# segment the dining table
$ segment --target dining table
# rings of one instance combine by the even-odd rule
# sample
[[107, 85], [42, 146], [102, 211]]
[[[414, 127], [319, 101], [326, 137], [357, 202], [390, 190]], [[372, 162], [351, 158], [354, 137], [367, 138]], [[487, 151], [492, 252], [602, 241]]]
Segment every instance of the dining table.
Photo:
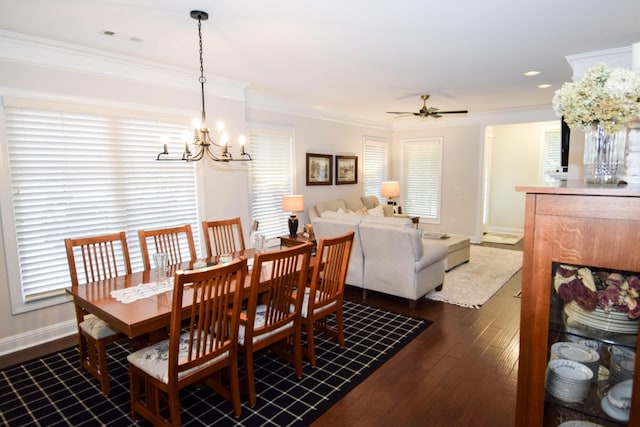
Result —
[[[113, 296], [126, 289], [131, 290], [154, 284], [156, 271], [152, 269], [70, 287], [65, 290], [71, 296], [75, 305], [109, 323], [112, 329], [125, 335], [131, 339], [133, 343], [140, 341], [140, 345], [146, 345], [144, 341], [151, 342], [161, 339], [170, 323], [173, 299], [173, 294], [170, 286], [163, 292], [156, 293], [128, 301], [124, 301]], [[168, 270], [169, 276], [173, 276], [178, 269], [187, 270], [204, 267], [225, 264], [217, 256], [208, 259], [192, 261], [170, 266]], [[234, 260], [246, 258], [248, 262], [248, 272], [245, 278], [244, 287], [244, 292], [248, 293], [251, 283], [251, 268], [255, 250], [251, 248], [234, 254], [229, 258]], [[185, 298], [185, 316], [189, 315], [186, 305], [190, 304], [190, 298]], [[315, 261], [313, 256], [308, 267], [311, 272]], [[191, 292], [188, 288], [184, 292]]]

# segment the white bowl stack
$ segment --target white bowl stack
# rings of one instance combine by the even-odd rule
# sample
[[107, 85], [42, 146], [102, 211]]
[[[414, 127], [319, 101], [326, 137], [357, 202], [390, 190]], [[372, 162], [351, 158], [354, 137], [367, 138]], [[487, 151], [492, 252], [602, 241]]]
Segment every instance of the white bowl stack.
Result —
[[572, 360], [564, 359], [555, 359], [549, 361], [546, 374], [546, 389], [549, 394], [562, 401], [570, 403], [583, 401], [588, 395], [590, 384], [594, 376], [592, 370], [583, 364]]
[[597, 380], [600, 361], [600, 356], [597, 351], [583, 344], [571, 342], [557, 342], [552, 345], [550, 360], [561, 359], [567, 359], [581, 363], [589, 368], [593, 373], [593, 381]]

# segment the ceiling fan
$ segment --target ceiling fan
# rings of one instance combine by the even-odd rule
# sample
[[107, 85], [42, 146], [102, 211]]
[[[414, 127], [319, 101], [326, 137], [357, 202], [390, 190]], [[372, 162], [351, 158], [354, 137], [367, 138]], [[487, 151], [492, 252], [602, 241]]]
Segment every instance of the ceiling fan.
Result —
[[426, 101], [429, 99], [430, 95], [421, 95], [421, 99], [423, 100], [423, 107], [417, 112], [387, 112], [388, 114], [411, 115], [422, 117], [427, 117], [440, 118], [444, 114], [465, 114], [469, 112], [467, 110], [441, 111], [437, 108], [431, 107], [426, 107]]

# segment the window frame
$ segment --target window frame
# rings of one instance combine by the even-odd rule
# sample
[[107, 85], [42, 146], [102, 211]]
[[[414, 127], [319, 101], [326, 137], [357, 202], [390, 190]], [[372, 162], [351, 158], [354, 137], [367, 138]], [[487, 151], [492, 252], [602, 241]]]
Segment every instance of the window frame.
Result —
[[[413, 216], [419, 216], [421, 223], [440, 224], [442, 211], [442, 175], [443, 151], [444, 137], [421, 137], [413, 138], [401, 139], [401, 161], [402, 169], [401, 192], [403, 213]], [[424, 144], [429, 147], [437, 145], [437, 151], [434, 155], [433, 160], [437, 169], [430, 175], [432, 180], [436, 183], [431, 189], [422, 189], [416, 194], [411, 194], [411, 189], [419, 185], [419, 178], [412, 183], [408, 182], [409, 176], [412, 172], [407, 162], [412, 161], [416, 161], [415, 154], [409, 156], [407, 152], [409, 146], [415, 144]], [[425, 211], [420, 210], [420, 205], [413, 206], [411, 201], [419, 197], [426, 199], [424, 196], [429, 191], [434, 192], [436, 197], [435, 202], [431, 203], [431, 209], [435, 211], [435, 215], [431, 216]], [[424, 166], [419, 170], [424, 171]], [[415, 166], [417, 170], [419, 166]]]
[[[369, 136], [363, 136], [362, 163], [363, 186], [364, 196], [373, 195], [377, 196], [381, 203], [386, 203], [381, 193], [382, 182], [388, 180], [389, 174], [389, 154], [390, 146], [388, 138]], [[376, 160], [366, 155], [368, 146], [382, 149], [382, 162], [372, 166], [372, 163]], [[380, 165], [382, 170], [382, 176], [374, 180], [370, 177], [380, 172]]]
[[[250, 215], [253, 223], [258, 220], [259, 224], [257, 232], [266, 236], [269, 246], [275, 245], [274, 240], [283, 235], [289, 235], [288, 220], [290, 213], [282, 210], [282, 196], [296, 194], [296, 167], [295, 132], [294, 128], [270, 125], [263, 123], [252, 123], [250, 127], [250, 134], [249, 138], [254, 159], [251, 163], [249, 169], [249, 181]], [[288, 161], [276, 155], [275, 160], [282, 160], [282, 164], [291, 168], [284, 174], [289, 182], [278, 184], [281, 190], [265, 195], [273, 201], [269, 210], [270, 214], [268, 220], [260, 219], [260, 214], [256, 212], [256, 195], [255, 174], [262, 158], [259, 154], [261, 141], [255, 139], [260, 137], [288, 140], [288, 153], [282, 155], [288, 155]], [[251, 246], [255, 242], [250, 242]]]

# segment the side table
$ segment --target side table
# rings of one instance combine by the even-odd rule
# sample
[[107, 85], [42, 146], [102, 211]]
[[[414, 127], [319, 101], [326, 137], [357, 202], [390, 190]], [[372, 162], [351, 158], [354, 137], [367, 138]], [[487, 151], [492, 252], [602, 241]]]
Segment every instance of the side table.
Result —
[[309, 240], [303, 236], [303, 233], [298, 233], [295, 237], [291, 237], [288, 235], [279, 236], [280, 242], [280, 248], [287, 247], [291, 247], [310, 242], [313, 244], [313, 252], [314, 254], [316, 249], [317, 243], [314, 239]]

